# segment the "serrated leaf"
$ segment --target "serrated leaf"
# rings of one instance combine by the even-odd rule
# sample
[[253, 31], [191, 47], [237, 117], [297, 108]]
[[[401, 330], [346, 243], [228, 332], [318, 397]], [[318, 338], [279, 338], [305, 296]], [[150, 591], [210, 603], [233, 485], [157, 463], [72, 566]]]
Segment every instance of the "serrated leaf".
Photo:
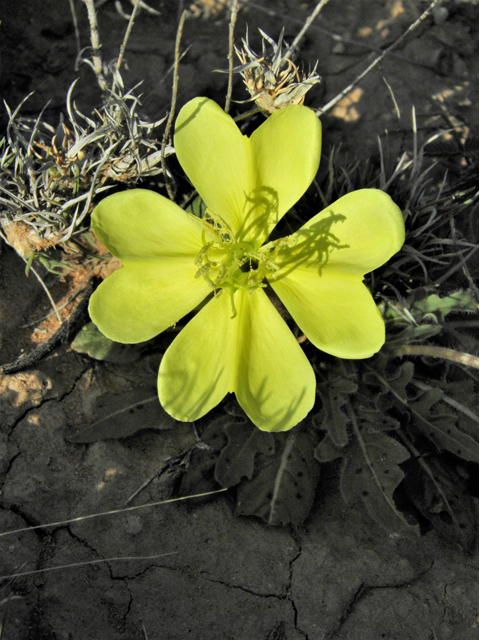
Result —
[[97, 398], [94, 406], [92, 422], [86, 427], [72, 431], [65, 436], [68, 441], [78, 443], [89, 443], [112, 438], [116, 439], [130, 436], [143, 429], [150, 428], [163, 430], [172, 428], [176, 422], [162, 407], [159, 402], [157, 390], [152, 387], [140, 387], [120, 393], [106, 392]]
[[79, 353], [86, 354], [92, 358], [117, 364], [124, 364], [136, 361], [140, 358], [141, 352], [143, 345], [128, 345], [115, 342], [103, 335], [93, 322], [90, 322], [80, 330], [71, 344], [71, 348]]
[[478, 305], [469, 291], [458, 291], [442, 298], [436, 294], [432, 294], [417, 300], [411, 305], [410, 310], [412, 314], [418, 321], [430, 316], [438, 321], [443, 323], [446, 315], [451, 312], [455, 311], [474, 312], [478, 310]]
[[344, 449], [334, 444], [330, 437], [327, 434], [322, 441], [318, 444], [315, 450], [315, 457], [319, 462], [324, 463], [330, 462], [339, 458], [343, 456], [344, 452]]
[[319, 474], [319, 465], [314, 456], [314, 446], [311, 435], [297, 427], [286, 434], [275, 434], [276, 446], [275, 456], [264, 458], [263, 463], [252, 479], [241, 483], [237, 493], [237, 515], [253, 515], [261, 518], [271, 525], [276, 525], [293, 523], [298, 526], [304, 521], [310, 511]]
[[353, 380], [339, 375], [335, 373], [327, 372], [325, 381], [317, 384], [317, 390], [322, 400], [323, 408], [320, 425], [319, 426], [326, 430], [333, 443], [339, 447], [345, 446], [348, 442], [347, 424], [350, 421], [342, 409], [347, 399], [347, 394], [354, 393], [357, 389], [357, 385]]
[[[384, 411], [381, 410], [367, 409], [363, 407], [355, 409], [359, 421], [366, 430], [386, 431], [397, 430], [400, 426], [400, 422]], [[379, 400], [379, 407], [381, 404], [381, 397]]]
[[404, 486], [415, 506], [419, 511], [432, 525], [437, 532], [450, 541], [459, 542], [466, 551], [470, 552], [475, 544], [477, 519], [474, 500], [468, 492], [465, 479], [448, 466], [440, 456], [431, 457], [412, 460], [407, 463]]
[[405, 475], [399, 465], [410, 457], [409, 453], [400, 443], [381, 432], [373, 431], [365, 431], [356, 429], [357, 438], [346, 451], [341, 474], [341, 492], [347, 504], [353, 504], [359, 500], [364, 503], [371, 517], [391, 534], [409, 537], [415, 537], [418, 533], [418, 527], [410, 525], [398, 510], [393, 498], [393, 493]]
[[[370, 367], [364, 378], [365, 382], [376, 385], [380, 382], [388, 391], [386, 393], [393, 393], [394, 396], [403, 401], [407, 401], [408, 397], [406, 388], [413, 378], [414, 372], [414, 364], [409, 361], [404, 362], [391, 374], [386, 374], [386, 368], [391, 360], [383, 354], [379, 354], [375, 360], [376, 370]], [[385, 394], [380, 394], [380, 398]]]
[[[442, 389], [429, 387], [415, 398], [408, 398], [406, 387], [411, 381], [417, 388], [421, 385], [413, 379], [414, 368], [412, 363], [406, 362], [401, 367], [396, 377], [385, 377], [376, 372], [367, 374], [366, 378], [372, 380], [376, 378], [385, 386], [396, 401], [397, 406], [401, 406], [406, 410], [417, 427], [440, 449], [445, 449], [466, 460], [474, 462], [478, 461], [478, 443], [472, 436], [473, 429], [465, 424], [465, 415], [451, 413], [451, 405], [448, 413], [436, 413], [432, 412], [433, 407], [441, 400], [444, 394]], [[390, 398], [384, 393], [377, 399], [377, 406], [384, 410], [389, 406]], [[458, 428], [459, 415], [461, 415], [462, 428]]]
[[473, 312], [478, 311], [478, 305], [472, 295], [469, 291], [458, 291], [447, 296], [441, 297], [437, 294], [428, 294], [427, 290], [423, 288], [417, 288], [404, 305], [394, 302], [383, 305], [383, 313], [385, 320], [389, 323], [398, 324], [414, 322], [419, 324], [423, 321], [429, 321], [435, 323], [443, 324], [447, 314], [451, 312]]
[[457, 424], [457, 416], [451, 413], [433, 413], [432, 409], [442, 398], [444, 392], [440, 389], [431, 388], [426, 391], [415, 402], [409, 401], [408, 407], [412, 414], [415, 424], [441, 449], [445, 449], [466, 460], [478, 463], [478, 443], [468, 434], [458, 428]]
[[243, 477], [252, 478], [256, 453], [271, 455], [275, 452], [275, 441], [272, 433], [260, 431], [250, 420], [242, 422], [230, 422], [225, 428], [225, 432], [228, 438], [228, 443], [219, 456], [215, 469], [215, 478], [222, 487], [230, 487], [239, 483]]

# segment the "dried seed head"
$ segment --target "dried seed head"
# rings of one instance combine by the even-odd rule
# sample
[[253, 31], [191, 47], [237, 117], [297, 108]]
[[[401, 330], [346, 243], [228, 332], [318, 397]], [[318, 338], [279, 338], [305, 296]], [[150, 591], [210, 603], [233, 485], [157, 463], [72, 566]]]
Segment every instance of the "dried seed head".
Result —
[[[58, 245], [63, 249], [72, 238], [86, 231], [88, 216], [94, 205], [95, 197], [119, 181], [134, 185], [139, 179], [161, 173], [157, 129], [165, 119], [153, 123], [139, 116], [136, 110], [140, 100], [132, 91], [125, 92], [118, 70], [116, 80], [101, 107], [88, 117], [82, 114], [72, 101], [72, 93], [75, 83], [70, 87], [67, 98], [68, 119], [62, 116], [56, 129], [43, 120], [43, 112], [35, 119], [20, 117], [20, 110], [27, 97], [12, 114], [7, 105], [9, 120], [6, 136], [0, 142], [0, 234], [25, 258], [34, 255], [38, 260], [44, 251]], [[174, 151], [172, 147], [167, 147], [166, 156]]]
[[[303, 104], [305, 95], [312, 86], [320, 82], [320, 77], [314, 73], [316, 68], [306, 76], [301, 76], [298, 68], [290, 59], [290, 49], [282, 49], [284, 29], [282, 30], [278, 43], [274, 41], [260, 29], [263, 38], [262, 45], [262, 56], [258, 56], [250, 47], [248, 41], [248, 31], [246, 38], [242, 40], [243, 44], [243, 50], [236, 49], [236, 53], [242, 64], [233, 71], [241, 74], [251, 97], [263, 112], [270, 115], [277, 110], [293, 104]], [[265, 40], [274, 51], [268, 55], [266, 53]]]

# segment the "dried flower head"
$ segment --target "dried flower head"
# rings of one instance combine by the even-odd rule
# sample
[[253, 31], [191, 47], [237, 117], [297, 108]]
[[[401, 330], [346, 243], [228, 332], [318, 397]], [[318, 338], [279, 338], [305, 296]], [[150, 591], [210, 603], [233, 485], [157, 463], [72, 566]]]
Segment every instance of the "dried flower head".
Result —
[[[282, 48], [284, 30], [280, 33], [278, 44], [260, 29], [262, 37], [262, 54], [260, 58], [250, 47], [248, 41], [248, 31], [246, 39], [242, 39], [243, 49], [234, 48], [242, 64], [233, 71], [240, 73], [251, 96], [262, 111], [270, 115], [277, 110], [293, 104], [303, 104], [305, 95], [312, 86], [320, 82], [320, 76], [315, 74], [316, 68], [306, 76], [301, 77], [299, 70], [290, 58], [291, 50]], [[271, 45], [273, 53], [267, 55], [265, 41]]]

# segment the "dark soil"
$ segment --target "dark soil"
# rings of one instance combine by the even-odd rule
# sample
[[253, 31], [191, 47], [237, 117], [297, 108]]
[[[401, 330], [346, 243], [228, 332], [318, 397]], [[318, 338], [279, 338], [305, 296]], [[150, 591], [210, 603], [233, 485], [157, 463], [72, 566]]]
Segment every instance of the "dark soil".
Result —
[[[207, 500], [168, 504], [0, 537], [0, 622], [9, 600], [1, 640], [375, 640], [472, 640], [478, 636], [476, 559], [430, 530], [414, 544], [388, 535], [361, 511], [345, 507], [335, 482], [326, 478], [320, 484], [316, 504], [302, 529], [270, 528], [255, 519], [235, 517], [233, 499], [226, 493]], [[71, 350], [66, 343], [30, 369], [0, 376], [0, 532], [119, 509], [170, 458], [196, 443], [192, 425], [182, 424], [170, 430], [143, 430], [131, 437], [82, 445], [67, 442], [65, 433], [88, 420], [95, 398], [105, 390], [122, 390], [139, 377], [149, 375], [144, 362], [127, 365], [100, 364]], [[477, 133], [477, 9], [474, 2], [444, 2], [447, 12], [428, 19], [323, 119], [325, 158], [333, 144], [342, 144], [346, 155], [364, 160], [378, 153], [377, 137], [388, 135], [393, 157], [410, 144], [413, 106], [422, 138], [440, 129], [460, 125]], [[90, 67], [75, 68], [77, 48], [70, 6], [67, 1], [2, 0], [0, 7], [0, 94], [12, 109], [32, 91], [21, 113], [36, 117], [48, 102], [46, 118], [56, 126], [70, 85], [79, 76], [74, 99], [85, 114], [100, 105], [101, 95]], [[316, 64], [323, 81], [307, 94], [306, 104], [319, 109], [339, 93], [383, 50], [401, 35], [429, 4], [418, 0], [331, 0], [304, 38], [298, 55], [306, 67]], [[160, 16], [140, 11], [127, 46], [124, 80], [128, 88], [143, 80], [142, 108], [152, 120], [164, 116], [170, 102], [176, 26], [184, 2], [149, 0]], [[0, 363], [11, 362], [43, 340], [50, 328], [38, 320], [51, 310], [42, 288], [10, 247], [3, 243], [0, 248]], [[197, 2], [198, 16], [186, 21], [183, 38], [178, 107], [196, 95], [205, 95], [225, 104], [226, 76], [212, 71], [227, 68], [228, 16], [215, 0]], [[240, 10], [236, 28], [237, 44], [248, 23], [251, 46], [261, 52], [258, 27], [275, 39], [285, 25], [285, 39], [291, 42], [317, 3], [279, 0], [249, 4]], [[104, 61], [116, 59], [127, 24], [110, 0], [98, 7], [99, 28]], [[170, 487], [154, 479], [129, 505], [138, 505], [168, 497]], [[90, 45], [87, 16], [83, 2], [75, 2], [82, 48]], [[46, 281], [59, 301], [72, 286], [47, 273]], [[234, 99], [246, 99], [239, 77], [234, 85]], [[5, 576], [37, 570], [37, 574], [5, 580]], [[90, 561], [87, 565], [49, 571], [54, 567]], [[132, 4], [122, 0], [123, 10], [129, 13]]]

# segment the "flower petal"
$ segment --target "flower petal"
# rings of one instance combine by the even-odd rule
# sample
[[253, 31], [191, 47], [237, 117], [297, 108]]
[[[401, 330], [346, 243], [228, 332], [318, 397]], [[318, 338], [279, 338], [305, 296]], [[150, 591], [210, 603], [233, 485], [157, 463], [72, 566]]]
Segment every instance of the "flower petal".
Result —
[[169, 200], [151, 191], [135, 189], [106, 197], [96, 208], [92, 215], [92, 228], [97, 236], [113, 254], [122, 260], [123, 268], [113, 273], [97, 288], [90, 301], [89, 310], [92, 320], [105, 335], [113, 340], [124, 343], [136, 343], [150, 339], [176, 322], [193, 309], [209, 294], [210, 290], [204, 278], [194, 279], [198, 268], [195, 264], [195, 259], [202, 247], [202, 227], [194, 217], [190, 216]]
[[175, 257], [167, 256], [144, 262], [138, 260], [124, 263], [124, 267], [111, 274], [97, 289], [91, 297], [89, 305], [89, 311], [91, 319], [104, 335], [113, 340], [121, 343], [132, 344], [149, 340], [174, 324], [206, 298], [211, 291], [204, 278], [194, 279], [197, 268], [194, 264], [194, 256], [185, 256]]
[[186, 213], [177, 205], [168, 199], [152, 191], [141, 189], [134, 189], [110, 195], [101, 201], [92, 213], [92, 228], [95, 234], [113, 255], [123, 260], [140, 259], [144, 261], [156, 256], [196, 256], [202, 247], [202, 227], [196, 218]]
[[347, 194], [308, 221], [301, 229], [290, 237], [296, 244], [281, 248], [275, 262], [281, 268], [276, 276], [281, 277], [302, 264], [317, 267], [318, 272], [322, 274], [343, 272], [362, 276], [387, 262], [403, 245], [405, 238], [405, 231], [402, 212], [387, 194], [378, 189], [362, 189]]
[[259, 290], [252, 295], [240, 289], [235, 295], [236, 317], [232, 318], [231, 301], [226, 292], [210, 301], [188, 324], [170, 346], [161, 362], [158, 383], [160, 401], [166, 410], [178, 420], [191, 421], [200, 418], [220, 402], [227, 392], [235, 392], [239, 402], [251, 420], [261, 429], [271, 431], [287, 430], [303, 419], [313, 406], [315, 395], [315, 377], [309, 362], [292, 334], [263, 291]]
[[232, 118], [228, 115], [214, 102], [206, 98], [197, 97], [186, 104], [181, 110], [177, 118], [175, 127], [174, 144], [178, 159], [182, 167], [209, 209], [221, 216], [235, 233], [240, 227], [246, 203], [246, 195], [251, 191], [253, 167], [250, 158], [249, 140], [241, 132]]
[[235, 390], [239, 403], [255, 425], [265, 431], [284, 431], [290, 429], [303, 419], [312, 408], [315, 400], [316, 381], [314, 372], [302, 349], [288, 327], [262, 289], [252, 295], [240, 289], [237, 296], [241, 325], [238, 343], [238, 366]]
[[300, 199], [312, 182], [319, 168], [321, 149], [321, 123], [313, 111], [301, 105], [291, 105], [272, 114], [250, 137], [255, 180], [254, 189], [249, 198], [259, 202], [256, 208], [256, 219], [252, 221], [247, 218], [242, 231], [242, 240], [256, 243], [257, 247], [262, 245], [283, 215]]
[[232, 373], [235, 369], [236, 349], [235, 337], [237, 321], [231, 318], [232, 312], [229, 297], [225, 292], [208, 302], [189, 322], [168, 348], [161, 361], [158, 378], [158, 389], [160, 401], [165, 410], [177, 420], [186, 421], [193, 421], [200, 418], [217, 405], [232, 388]]
[[314, 178], [319, 166], [321, 143], [321, 122], [309, 108], [298, 105], [290, 106], [273, 114], [248, 138], [242, 135], [234, 120], [215, 103], [207, 98], [196, 98], [185, 105], [177, 118], [174, 143], [179, 162], [209, 208], [219, 215], [230, 225], [238, 240], [250, 242], [257, 248], [261, 246], [279, 220], [301, 197]]
[[271, 280], [270, 284], [290, 313], [300, 328], [314, 345], [322, 351], [341, 358], [353, 359], [368, 358], [380, 350], [385, 341], [385, 328], [383, 319], [370, 293], [358, 276], [346, 273], [326, 273], [320, 277], [315, 266], [300, 266], [293, 270], [289, 275], [278, 280]]

